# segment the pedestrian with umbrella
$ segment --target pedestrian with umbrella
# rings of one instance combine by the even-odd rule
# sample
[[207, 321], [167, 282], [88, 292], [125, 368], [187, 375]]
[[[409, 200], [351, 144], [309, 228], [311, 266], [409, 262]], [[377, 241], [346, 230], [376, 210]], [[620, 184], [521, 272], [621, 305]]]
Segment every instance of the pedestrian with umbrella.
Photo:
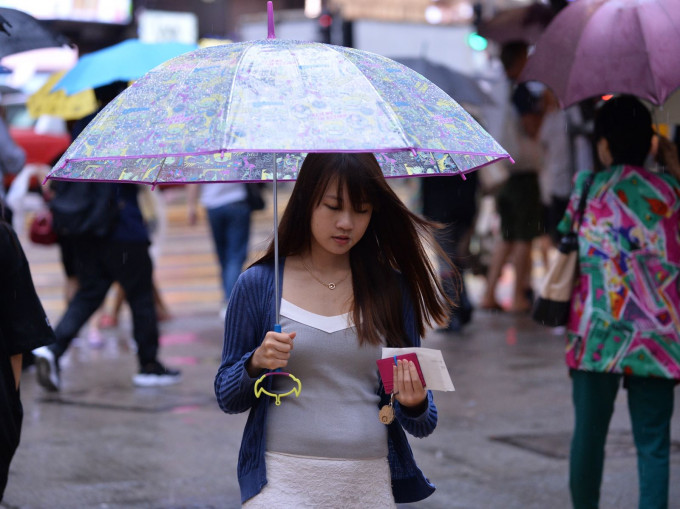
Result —
[[[341, 339], [330, 354], [340, 354], [338, 380], [331, 385], [334, 370], [317, 370], [301, 356], [296, 356], [311, 383], [307, 410], [314, 400], [324, 404], [320, 411], [306, 415], [332, 414], [330, 403], [342, 402], [341, 419], [331, 424], [340, 433], [348, 411], [370, 426], [371, 449], [378, 454], [365, 467], [380, 488], [380, 502], [366, 502], [371, 506], [393, 506], [395, 501], [421, 500], [435, 489], [415, 467], [401, 423], [416, 436], [429, 435], [436, 423], [436, 411], [429, 393], [415, 379], [412, 365], [397, 364], [395, 401], [380, 391], [375, 364], [380, 343], [418, 345], [426, 325], [445, 321], [446, 301], [414, 232], [427, 231], [431, 225], [408, 212], [385, 184], [385, 178], [424, 175], [460, 175], [509, 156], [464, 109], [432, 83], [399, 63], [368, 52], [316, 43], [275, 40], [272, 5], [269, 1], [269, 38], [200, 49], [176, 58], [152, 70], [121, 94], [87, 127], [47, 177], [51, 179], [148, 182], [222, 182], [273, 181], [274, 212], [278, 179], [298, 180], [281, 228], [283, 251], [289, 258], [279, 256], [278, 220], [275, 212], [274, 239], [264, 259], [238, 280], [230, 299], [223, 361], [216, 379], [216, 393], [222, 407], [232, 412], [251, 411], [239, 468], [243, 502], [255, 496], [268, 481], [278, 489], [286, 486], [265, 474], [265, 417], [271, 401], [280, 404], [281, 393], [275, 399], [257, 398], [246, 363], [253, 356], [252, 374], [286, 361], [298, 332], [301, 346], [322, 326]], [[355, 453], [338, 451], [347, 443], [356, 453], [359, 442], [347, 435], [343, 441], [326, 442], [323, 428], [312, 447], [334, 447], [324, 451], [328, 457], [345, 458]], [[289, 314], [313, 324], [283, 331], [279, 304]], [[269, 394], [284, 377], [268, 376], [258, 394]], [[390, 491], [389, 442], [398, 464], [394, 470], [395, 494]], [[377, 418], [378, 400], [385, 406], [386, 429]], [[240, 319], [249, 338], [234, 339]], [[235, 363], [232, 356], [244, 346], [251, 348]], [[343, 382], [354, 386], [336, 399]], [[373, 424], [368, 424], [366, 411], [373, 406]], [[283, 458], [284, 475], [295, 475]], [[290, 305], [280, 299], [282, 282]], [[290, 423], [291, 412], [275, 414]], [[315, 466], [302, 457], [305, 470]], [[329, 387], [333, 400], [322, 398]], [[347, 405], [354, 394], [357, 408]], [[353, 482], [342, 491], [354, 493]], [[347, 328], [349, 317], [356, 329]], [[367, 436], [359, 429], [363, 445]], [[398, 269], [413, 277], [399, 276]]]

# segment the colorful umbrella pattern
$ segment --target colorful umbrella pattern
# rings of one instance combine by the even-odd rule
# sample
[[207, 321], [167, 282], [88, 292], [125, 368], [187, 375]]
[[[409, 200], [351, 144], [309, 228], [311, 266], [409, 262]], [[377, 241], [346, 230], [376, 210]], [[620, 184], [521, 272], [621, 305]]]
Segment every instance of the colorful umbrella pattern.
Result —
[[307, 152], [375, 152], [387, 178], [429, 174], [462, 174], [510, 155], [458, 104], [431, 82], [399, 63], [369, 52], [311, 42], [268, 39], [198, 49], [167, 61], [144, 75], [113, 101], [91, 122], [50, 173], [49, 178], [156, 183], [250, 181], [271, 180], [276, 157], [277, 179], [294, 179]]

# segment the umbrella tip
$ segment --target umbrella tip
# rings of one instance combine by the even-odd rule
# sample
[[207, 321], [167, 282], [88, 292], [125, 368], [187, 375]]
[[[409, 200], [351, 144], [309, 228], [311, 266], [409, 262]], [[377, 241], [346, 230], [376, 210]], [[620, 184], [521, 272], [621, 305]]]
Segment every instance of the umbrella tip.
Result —
[[267, 39], [275, 39], [274, 18], [273, 2], [268, 0], [267, 5], [268, 29], [268, 34]]

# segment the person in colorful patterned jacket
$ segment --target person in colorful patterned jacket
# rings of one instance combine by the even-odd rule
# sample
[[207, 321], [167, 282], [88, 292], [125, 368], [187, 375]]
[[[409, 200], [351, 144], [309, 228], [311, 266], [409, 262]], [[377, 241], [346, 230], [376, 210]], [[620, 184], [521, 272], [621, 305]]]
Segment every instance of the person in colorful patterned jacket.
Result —
[[[620, 96], [605, 103], [596, 114], [595, 131], [598, 155], [605, 169], [596, 173], [589, 191], [582, 225], [579, 231], [579, 255], [580, 275], [573, 292], [567, 334], [566, 360], [572, 378], [575, 425], [570, 454], [570, 491], [574, 508], [598, 508], [603, 469], [605, 442], [617, 392], [622, 381], [626, 389], [638, 464], [639, 490], [639, 508], [668, 508], [670, 437], [670, 422], [673, 410], [674, 388], [680, 378], [680, 171], [676, 149], [667, 140], [659, 138], [659, 151], [665, 158], [669, 174], [653, 172], [643, 167], [654, 137], [650, 113], [639, 100], [630, 96]], [[589, 173], [583, 172], [576, 175], [574, 191], [559, 230], [564, 233], [568, 231]]]

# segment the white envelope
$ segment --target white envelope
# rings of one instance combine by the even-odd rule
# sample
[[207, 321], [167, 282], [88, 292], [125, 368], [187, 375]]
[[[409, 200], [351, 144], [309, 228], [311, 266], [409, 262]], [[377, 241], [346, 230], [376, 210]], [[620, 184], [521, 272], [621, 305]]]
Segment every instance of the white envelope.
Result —
[[416, 353], [425, 380], [426, 388], [430, 390], [447, 391], [454, 391], [455, 389], [440, 350], [416, 347], [402, 348], [390, 348], [384, 347], [382, 350], [382, 358], [387, 358], [408, 353]]

